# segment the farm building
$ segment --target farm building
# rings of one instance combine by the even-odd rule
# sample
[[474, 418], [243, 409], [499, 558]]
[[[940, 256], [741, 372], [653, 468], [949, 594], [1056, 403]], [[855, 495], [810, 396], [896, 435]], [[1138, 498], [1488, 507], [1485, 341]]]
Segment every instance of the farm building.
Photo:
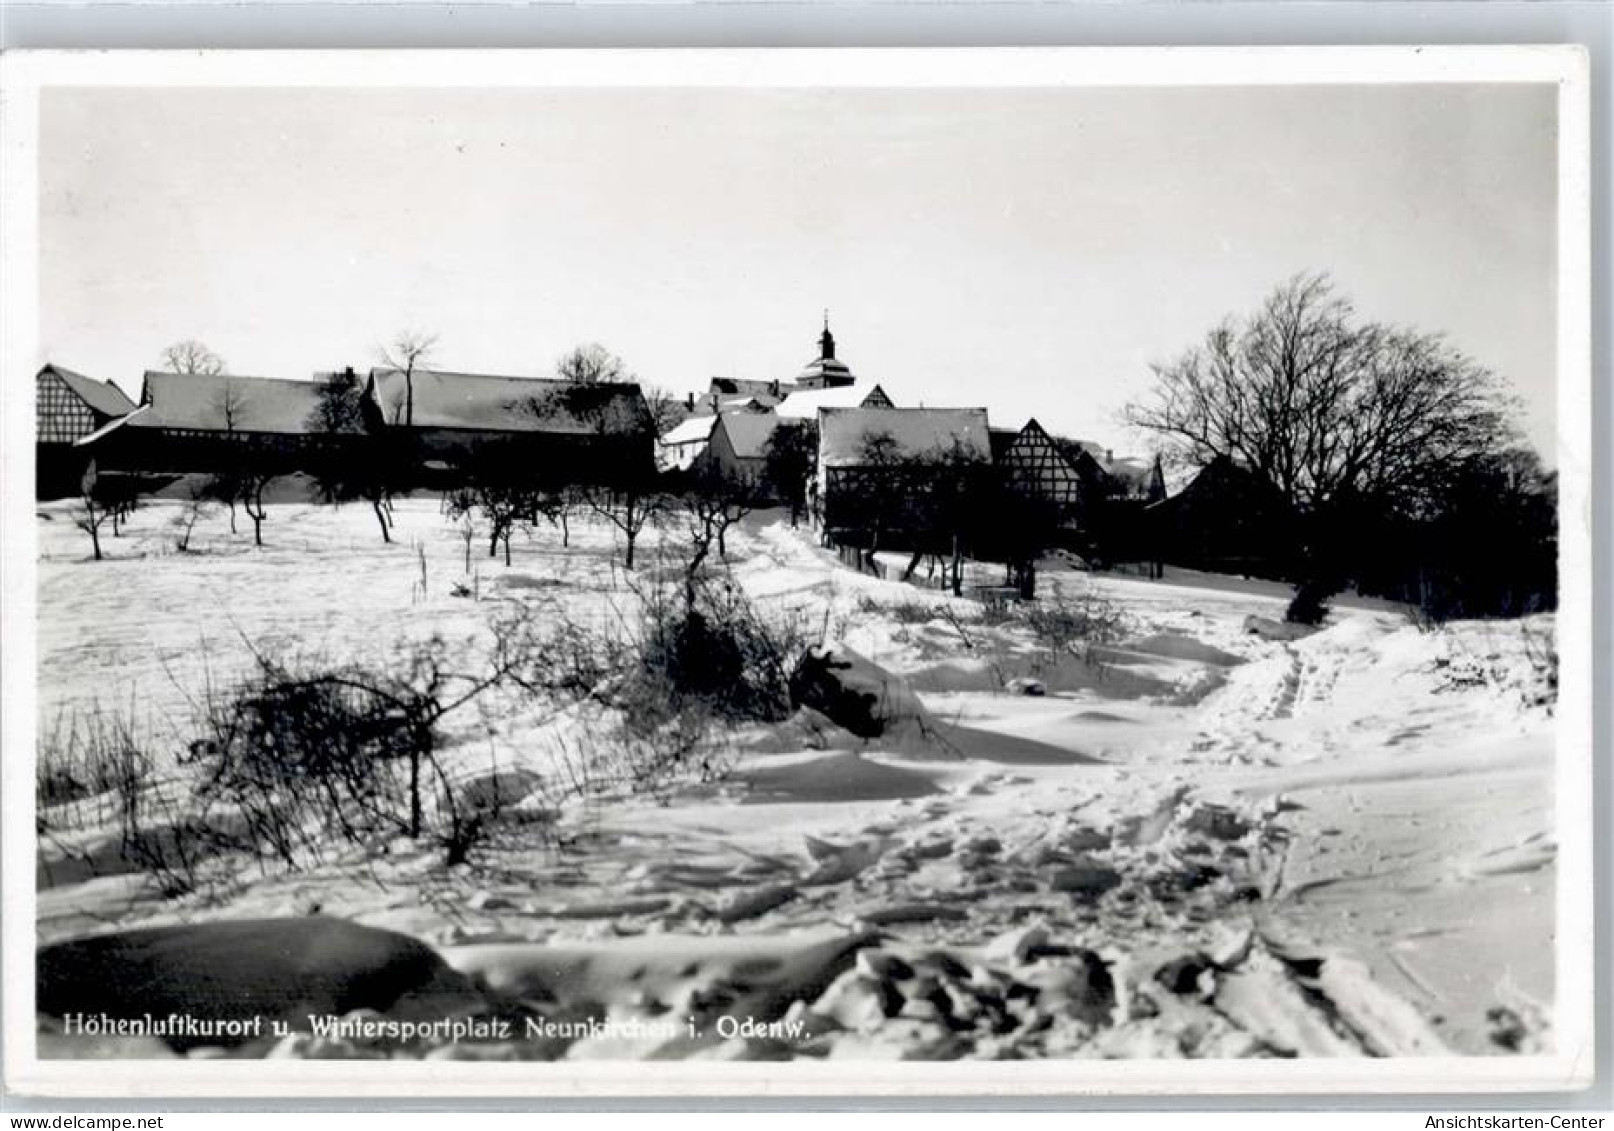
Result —
[[306, 467], [320, 453], [340, 449], [343, 438], [323, 433], [316, 423], [320, 388], [316, 382], [244, 376], [148, 372], [144, 375], [140, 406], [79, 442], [104, 470], [165, 475], [212, 473], [250, 463], [292, 470]]
[[1145, 528], [1164, 560], [1190, 567], [1258, 576], [1284, 577], [1293, 529], [1292, 515], [1280, 491], [1252, 468], [1223, 455], [1207, 463], [1181, 491], [1143, 510]]
[[56, 365], [47, 364], [36, 373], [36, 494], [40, 499], [58, 498], [77, 493], [89, 458], [78, 442], [135, 409], [136, 405], [114, 384], [93, 379]]
[[1078, 526], [1083, 503], [1091, 501], [1095, 491], [1102, 489], [1101, 468], [1083, 451], [1073, 460], [1068, 444], [1056, 440], [1033, 418], [1017, 433], [1009, 433], [1007, 440], [996, 438], [994, 456], [1005, 485], [1010, 491], [1046, 506], [1054, 520], [1062, 525]]
[[667, 471], [680, 471], [689, 469], [706, 450], [718, 418], [716, 414], [706, 413], [689, 416], [660, 436], [657, 442], [658, 467]]
[[764, 476], [768, 442], [781, 421], [774, 412], [723, 413], [717, 418], [706, 451], [694, 462], [697, 472], [710, 472], [735, 481], [761, 482]]
[[655, 469], [655, 429], [649, 408], [637, 383], [583, 384], [559, 380], [421, 370], [410, 373], [391, 368], [371, 369], [363, 394], [371, 429], [408, 438], [412, 461], [428, 471], [427, 481], [452, 480], [471, 469], [504, 477], [570, 483], [594, 483], [649, 477]]
[[994, 434], [994, 459], [1002, 472], [1006, 487], [1022, 496], [1048, 506], [1061, 525], [1075, 530], [1089, 523], [1098, 507], [1123, 502], [1146, 504], [1164, 500], [1166, 493], [1161, 463], [1114, 457], [1113, 453], [1096, 445], [1051, 435], [1033, 418], [1017, 433]]
[[968, 516], [969, 498], [992, 468], [987, 411], [983, 408], [851, 408], [822, 410], [818, 417], [819, 441], [816, 478], [814, 484], [815, 512], [825, 540], [835, 545], [915, 548], [952, 535]]

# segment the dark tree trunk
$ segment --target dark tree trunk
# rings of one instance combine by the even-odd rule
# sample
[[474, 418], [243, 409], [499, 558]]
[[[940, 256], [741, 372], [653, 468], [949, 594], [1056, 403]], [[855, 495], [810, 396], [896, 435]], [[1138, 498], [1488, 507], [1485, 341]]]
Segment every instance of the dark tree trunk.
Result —
[[97, 561], [103, 560], [98, 534], [98, 521], [92, 504], [86, 502], [86, 511], [88, 518], [85, 527], [92, 540], [93, 559]]
[[391, 544], [389, 525], [385, 513], [379, 500], [375, 500], [372, 505], [383, 535], [384, 542]]
[[420, 772], [421, 754], [417, 749], [410, 754], [410, 837], [417, 840], [421, 834], [423, 821], [422, 814], [422, 803], [420, 791]]

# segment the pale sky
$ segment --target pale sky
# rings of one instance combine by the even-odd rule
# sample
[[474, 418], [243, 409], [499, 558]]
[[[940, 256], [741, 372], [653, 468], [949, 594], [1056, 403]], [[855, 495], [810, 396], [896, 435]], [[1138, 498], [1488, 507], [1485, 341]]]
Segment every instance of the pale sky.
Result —
[[481, 91], [390, 89], [48, 90], [41, 99], [41, 358], [136, 389], [167, 343], [198, 337], [244, 374], [309, 378], [315, 370], [375, 364], [377, 347], [407, 328], [439, 334], [438, 367], [545, 376], [570, 345], [596, 340], [622, 356], [643, 381], [683, 394], [715, 376], [787, 380], [815, 356], [822, 309], [828, 307], [842, 358], [901, 405], [987, 406], [995, 427], [1018, 427], [1033, 414], [1052, 430], [1138, 453], [1149, 445], [1118, 422], [1120, 407], [1150, 388], [1149, 362], [1169, 360], [1297, 271], [1327, 271], [1366, 316], [1444, 332], [1457, 347], [1506, 377], [1526, 401], [1528, 437], [1551, 459], [1555, 368], [1555, 90], [1547, 85], [1214, 88], [1210, 89]]

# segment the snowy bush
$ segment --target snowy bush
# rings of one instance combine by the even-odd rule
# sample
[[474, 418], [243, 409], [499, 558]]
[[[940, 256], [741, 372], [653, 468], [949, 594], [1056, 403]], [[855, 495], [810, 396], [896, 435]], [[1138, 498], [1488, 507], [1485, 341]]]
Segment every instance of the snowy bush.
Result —
[[1053, 655], [1072, 655], [1085, 661], [1091, 660], [1091, 647], [1117, 642], [1125, 632], [1125, 618], [1117, 605], [1089, 588], [1074, 594], [1057, 593], [1023, 604], [1018, 615], [1041, 646]]
[[[36, 759], [36, 804], [42, 811], [112, 794], [127, 793], [144, 787], [150, 776], [150, 763], [135, 735], [136, 727], [131, 711], [113, 712], [97, 709], [68, 718], [59, 717], [49, 732], [42, 736]], [[75, 818], [58, 816], [56, 820], [71, 820]]]
[[331, 841], [361, 846], [388, 836], [428, 837], [443, 848], [449, 865], [463, 861], [484, 827], [488, 814], [467, 811], [455, 780], [439, 756], [438, 722], [471, 702], [506, 676], [512, 658], [496, 656], [476, 674], [462, 675], [450, 667], [445, 642], [437, 636], [415, 643], [388, 665], [330, 664], [317, 659], [285, 661], [259, 654], [254, 676], [212, 704], [208, 713], [210, 767], [197, 797], [221, 802], [240, 814], [245, 847], [294, 867], [320, 857], [322, 847]]

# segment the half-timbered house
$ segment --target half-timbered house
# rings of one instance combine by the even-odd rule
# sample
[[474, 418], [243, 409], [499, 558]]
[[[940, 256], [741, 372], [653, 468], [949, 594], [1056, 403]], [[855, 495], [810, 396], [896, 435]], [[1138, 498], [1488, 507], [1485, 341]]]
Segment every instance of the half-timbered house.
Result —
[[36, 411], [36, 496], [42, 499], [60, 498], [77, 493], [88, 464], [88, 455], [78, 442], [137, 408], [121, 389], [109, 381], [98, 381], [55, 364], [47, 364], [36, 373], [35, 403]]
[[815, 516], [827, 543], [846, 546], [919, 549], [950, 541], [971, 517], [972, 501], [992, 469], [987, 411], [983, 408], [853, 408], [821, 410], [818, 419], [819, 444], [813, 498]]

